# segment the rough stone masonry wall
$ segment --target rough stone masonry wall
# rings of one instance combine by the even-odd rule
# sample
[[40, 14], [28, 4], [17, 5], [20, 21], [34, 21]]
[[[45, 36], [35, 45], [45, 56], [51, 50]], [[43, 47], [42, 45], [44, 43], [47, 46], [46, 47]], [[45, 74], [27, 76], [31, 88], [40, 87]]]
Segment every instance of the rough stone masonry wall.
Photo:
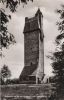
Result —
[[[40, 85], [42, 84], [38, 85], [29, 85], [25, 84], [21, 85], [19, 84], [17, 85], [9, 85], [3, 86], [5, 85], [1, 86], [0, 85], [1, 91], [1, 97], [4, 98], [9, 98], [7, 100], [47, 100], [47, 98], [50, 94], [51, 90], [50, 92], [51, 86], [50, 84], [44, 84]], [[24, 98], [25, 99], [23, 99], [23, 98]], [[4, 100], [4, 99], [3, 98], [3, 100]]]
[[25, 33], [24, 38], [24, 51], [25, 49], [24, 54], [25, 52], [24, 56], [25, 62], [24, 60], [25, 66], [30, 66], [31, 63], [34, 64], [38, 63], [37, 62], [38, 57], [39, 59], [39, 32], [37, 31], [33, 31], [35, 32]]

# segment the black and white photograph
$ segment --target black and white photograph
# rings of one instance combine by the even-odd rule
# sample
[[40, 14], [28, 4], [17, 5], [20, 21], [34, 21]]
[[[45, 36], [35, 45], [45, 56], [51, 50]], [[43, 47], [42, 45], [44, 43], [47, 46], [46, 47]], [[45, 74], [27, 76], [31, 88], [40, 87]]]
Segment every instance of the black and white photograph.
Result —
[[64, 100], [64, 0], [0, 0], [0, 100]]

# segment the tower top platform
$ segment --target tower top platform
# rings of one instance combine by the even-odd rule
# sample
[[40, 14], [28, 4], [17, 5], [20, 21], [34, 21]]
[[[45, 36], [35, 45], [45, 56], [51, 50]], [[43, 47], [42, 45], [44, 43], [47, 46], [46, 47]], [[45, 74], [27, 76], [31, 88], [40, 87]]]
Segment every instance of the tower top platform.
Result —
[[30, 17], [32, 18], [25, 17], [25, 25], [23, 33], [31, 32], [32, 31], [40, 29], [40, 27], [39, 23], [41, 23], [41, 17], [43, 17], [42, 13], [39, 8], [38, 9], [34, 17]]

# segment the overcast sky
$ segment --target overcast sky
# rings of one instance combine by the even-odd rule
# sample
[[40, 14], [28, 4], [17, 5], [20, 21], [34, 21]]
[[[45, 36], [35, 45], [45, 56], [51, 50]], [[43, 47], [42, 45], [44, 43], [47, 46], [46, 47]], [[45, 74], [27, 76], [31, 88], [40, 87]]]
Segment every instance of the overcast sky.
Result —
[[[45, 66], [44, 64], [45, 70], [45, 74], [49, 76], [52, 75], [52, 68], [50, 64], [51, 64], [51, 61], [46, 57], [49, 53], [50, 52], [52, 51], [53, 52], [55, 48], [55, 43], [54, 45], [55, 39], [55, 38], [59, 33], [58, 29], [57, 28], [56, 23], [59, 18], [59, 15], [54, 11], [62, 6], [60, 5], [63, 4], [64, 4], [64, 0], [34, 0], [34, 2], [33, 3], [29, 2], [28, 5], [24, 6], [24, 9], [21, 4], [19, 7], [18, 7], [16, 12], [15, 13], [11, 13], [7, 8], [6, 11], [6, 12], [11, 14], [12, 18], [8, 24], [8, 28], [9, 32], [13, 33], [17, 42], [15, 45], [10, 46], [8, 50], [4, 49], [6, 50], [3, 50], [3, 54], [6, 56], [1, 59], [0, 57], [0, 69], [3, 64], [4, 64], [8, 65], [10, 70], [11, 70], [13, 79], [15, 77], [19, 77], [20, 74], [24, 66], [24, 40], [23, 31], [25, 19], [25, 17], [28, 17], [26, 16], [30, 17], [34, 16], [38, 8], [39, 7], [43, 15], [43, 29], [45, 38], [44, 39], [45, 43], [44, 41], [44, 47], [45, 45], [44, 50], [45, 54], [44, 55], [45, 59], [44, 60]], [[4, 8], [6, 7], [1, 5], [3, 4], [0, 4], [0, 7]]]

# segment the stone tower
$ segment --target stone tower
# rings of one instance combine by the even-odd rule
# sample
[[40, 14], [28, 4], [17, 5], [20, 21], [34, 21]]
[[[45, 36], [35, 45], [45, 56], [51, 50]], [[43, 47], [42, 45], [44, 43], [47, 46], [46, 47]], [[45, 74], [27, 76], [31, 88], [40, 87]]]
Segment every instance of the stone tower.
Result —
[[44, 41], [43, 26], [43, 16], [40, 10], [41, 9], [38, 9], [34, 17], [30, 18], [26, 17], [25, 20], [24, 35], [24, 66], [23, 70], [21, 74], [21, 77], [23, 81], [27, 82], [31, 83], [29, 82], [36, 83], [41, 83], [42, 80], [44, 76]]

